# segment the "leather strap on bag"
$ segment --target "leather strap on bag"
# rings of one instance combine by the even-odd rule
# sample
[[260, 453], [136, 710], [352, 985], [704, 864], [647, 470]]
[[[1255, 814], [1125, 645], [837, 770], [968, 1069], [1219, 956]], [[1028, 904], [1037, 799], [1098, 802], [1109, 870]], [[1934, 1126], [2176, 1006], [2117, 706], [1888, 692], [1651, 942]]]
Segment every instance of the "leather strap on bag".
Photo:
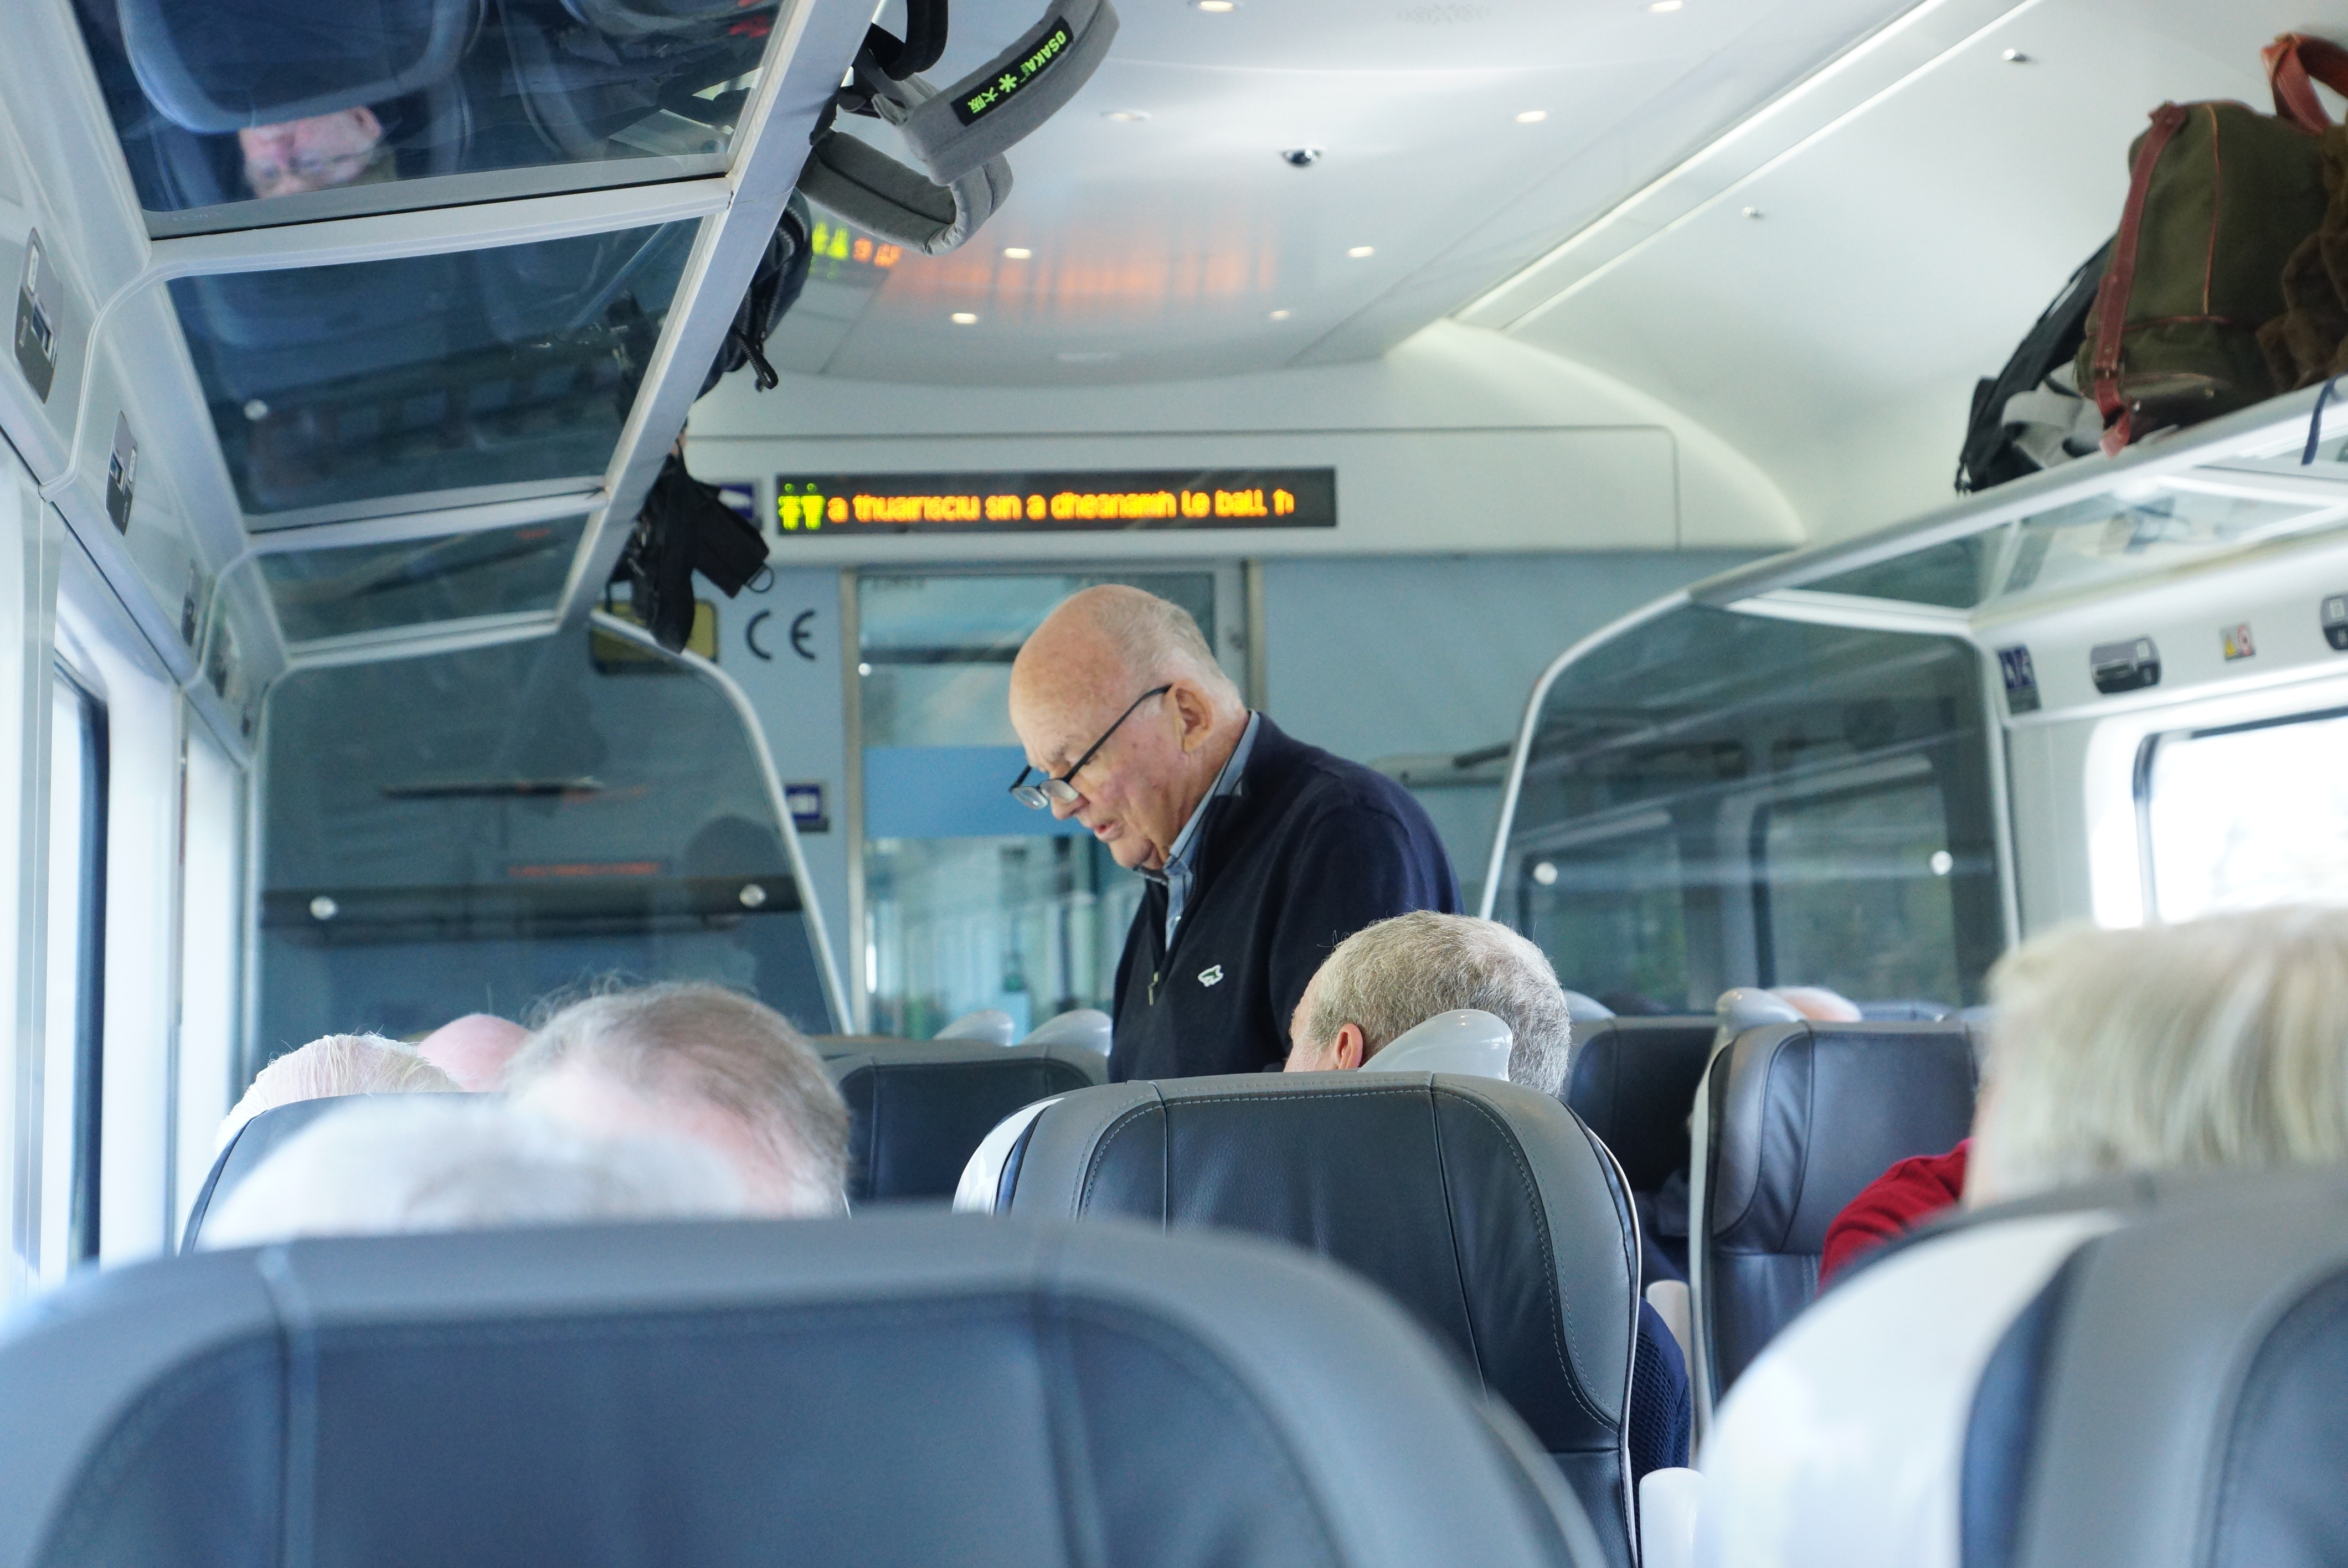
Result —
[[2103, 281], [2096, 302], [2094, 325], [2097, 348], [2092, 364], [2093, 395], [2106, 424], [2102, 447], [2106, 456], [2116, 456], [2133, 439], [2133, 414], [2120, 394], [2119, 382], [2125, 333], [2136, 274], [2141, 226], [2152, 175], [2164, 150], [2189, 118], [2187, 108], [2170, 102], [2153, 113], [2151, 126], [2138, 151], [2119, 230], [2114, 242], [2110, 270]]
[[2278, 115], [2312, 133], [2320, 134], [2331, 128], [2332, 120], [2313, 88], [2317, 81], [2348, 97], [2348, 49], [2326, 40], [2296, 34], [2285, 34], [2261, 51]]

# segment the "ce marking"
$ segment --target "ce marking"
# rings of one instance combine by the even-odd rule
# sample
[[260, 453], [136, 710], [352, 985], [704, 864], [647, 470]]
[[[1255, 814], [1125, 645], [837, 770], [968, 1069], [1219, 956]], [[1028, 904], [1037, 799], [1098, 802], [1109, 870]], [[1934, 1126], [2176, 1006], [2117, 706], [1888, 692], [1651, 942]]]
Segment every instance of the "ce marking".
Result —
[[[788, 638], [792, 650], [800, 658], [810, 662], [818, 661], [819, 655], [808, 644], [812, 623], [817, 614], [817, 610], [809, 610], [799, 613], [791, 620]], [[759, 645], [757, 635], [760, 625], [773, 614], [770, 610], [759, 610], [745, 626], [745, 641], [750, 652], [762, 661], [771, 661], [774, 655]]]

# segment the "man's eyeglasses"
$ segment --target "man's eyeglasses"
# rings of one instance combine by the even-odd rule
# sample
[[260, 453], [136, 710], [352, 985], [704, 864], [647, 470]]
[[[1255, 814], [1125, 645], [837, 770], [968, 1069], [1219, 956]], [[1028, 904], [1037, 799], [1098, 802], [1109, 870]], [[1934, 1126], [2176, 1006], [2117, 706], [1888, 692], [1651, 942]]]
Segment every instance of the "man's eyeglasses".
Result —
[[1082, 797], [1072, 780], [1142, 703], [1169, 692], [1171, 685], [1162, 685], [1142, 694], [1118, 717], [1065, 774], [1057, 777], [1045, 777], [1037, 784], [1025, 782], [1036, 770], [1031, 765], [1025, 766], [1008, 791], [1017, 801], [1033, 809], [1044, 809], [1053, 803], [1072, 804]]

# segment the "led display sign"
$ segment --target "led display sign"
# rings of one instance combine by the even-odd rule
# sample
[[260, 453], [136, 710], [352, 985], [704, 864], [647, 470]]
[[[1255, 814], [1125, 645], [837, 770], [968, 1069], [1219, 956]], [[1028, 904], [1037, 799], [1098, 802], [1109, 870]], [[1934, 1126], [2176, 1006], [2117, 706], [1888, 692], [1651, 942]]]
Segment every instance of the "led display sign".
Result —
[[778, 476], [777, 520], [782, 533], [859, 532], [872, 533], [1061, 531], [1335, 527], [1335, 470], [1324, 467], [1170, 471]]

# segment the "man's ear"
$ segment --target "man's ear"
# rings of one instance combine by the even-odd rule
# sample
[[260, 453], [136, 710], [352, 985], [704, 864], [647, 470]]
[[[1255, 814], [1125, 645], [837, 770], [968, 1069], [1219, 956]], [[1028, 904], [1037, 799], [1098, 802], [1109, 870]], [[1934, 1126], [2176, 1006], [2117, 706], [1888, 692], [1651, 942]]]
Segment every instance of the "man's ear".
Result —
[[1167, 699], [1174, 707], [1181, 723], [1180, 744], [1185, 753], [1193, 751], [1207, 739], [1213, 727], [1214, 712], [1203, 692], [1189, 681], [1173, 682]]
[[1331, 1044], [1331, 1053], [1336, 1068], [1341, 1071], [1353, 1071], [1360, 1068], [1366, 1058], [1366, 1043], [1365, 1032], [1355, 1024], [1348, 1023], [1342, 1026]]

